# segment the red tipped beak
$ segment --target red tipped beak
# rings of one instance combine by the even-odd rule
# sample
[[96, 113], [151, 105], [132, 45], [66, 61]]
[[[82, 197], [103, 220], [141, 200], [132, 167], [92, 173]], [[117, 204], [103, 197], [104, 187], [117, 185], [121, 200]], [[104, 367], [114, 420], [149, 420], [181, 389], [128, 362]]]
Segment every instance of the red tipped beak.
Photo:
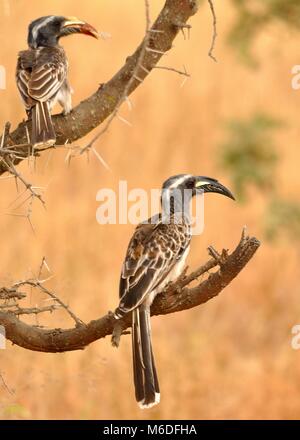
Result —
[[99, 34], [97, 30], [92, 26], [86, 23], [82, 25], [79, 28], [80, 33], [90, 36], [91, 36], [97, 39], [99, 38]]
[[75, 17], [70, 17], [65, 20], [63, 28], [71, 28], [75, 30], [76, 30], [76, 32], [91, 36], [98, 39], [99, 38], [99, 34], [97, 30], [92, 26], [86, 22], [82, 21]]

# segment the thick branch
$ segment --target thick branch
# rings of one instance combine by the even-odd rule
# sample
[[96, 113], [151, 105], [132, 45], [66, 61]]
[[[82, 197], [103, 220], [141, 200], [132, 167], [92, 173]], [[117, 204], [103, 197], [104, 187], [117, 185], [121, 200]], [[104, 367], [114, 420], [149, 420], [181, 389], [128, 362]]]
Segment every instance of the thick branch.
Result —
[[[189, 18], [197, 12], [199, 4], [199, 0], [166, 0], [164, 7], [149, 32], [150, 34], [149, 40], [143, 60], [135, 79], [131, 81], [132, 75], [137, 65], [141, 51], [143, 48], [143, 41], [133, 54], [127, 58], [124, 66], [107, 83], [103, 85], [91, 96], [80, 103], [68, 116], [58, 115], [53, 117], [54, 126], [57, 136], [57, 144], [62, 145], [76, 141], [86, 135], [103, 122], [113, 112], [120, 101], [127, 86], [130, 80], [130, 86], [128, 92], [128, 96], [141, 84], [165, 53], [171, 49], [173, 41], [179, 31], [185, 24]], [[32, 153], [28, 147], [28, 133], [31, 129], [30, 122], [24, 122], [19, 125], [17, 129], [11, 133], [8, 139], [4, 141], [5, 147], [18, 145], [19, 154], [14, 160], [14, 164], [17, 164]], [[3, 161], [0, 165], [0, 175], [7, 171], [7, 165]]]
[[[252, 258], [261, 244], [255, 237], [249, 238], [243, 233], [241, 240], [236, 249], [229, 255], [224, 251], [220, 257], [215, 257], [208, 261], [205, 265], [186, 277], [181, 278], [170, 286], [162, 293], [156, 297], [151, 309], [151, 315], [163, 315], [189, 309], [204, 303], [216, 296], [233, 280]], [[82, 349], [89, 344], [108, 335], [112, 334], [117, 322], [122, 325], [123, 331], [131, 325], [131, 316], [127, 316], [116, 322], [111, 312], [101, 318], [93, 321], [86, 325], [81, 325], [71, 329], [55, 329], [47, 330], [31, 326], [22, 322], [13, 313], [0, 311], [0, 324], [5, 327], [7, 339], [21, 347], [36, 351], [47, 352], [61, 352]], [[186, 286], [216, 266], [220, 268], [215, 272], [210, 274], [207, 279], [193, 287]]]

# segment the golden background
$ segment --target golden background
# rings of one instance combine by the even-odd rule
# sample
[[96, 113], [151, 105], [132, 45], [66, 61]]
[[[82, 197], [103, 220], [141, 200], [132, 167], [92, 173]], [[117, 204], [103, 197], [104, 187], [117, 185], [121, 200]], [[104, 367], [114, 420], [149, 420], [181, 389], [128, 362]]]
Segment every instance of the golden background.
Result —
[[[119, 180], [127, 180], [129, 188], [158, 188], [169, 175], [185, 172], [215, 177], [230, 188], [230, 179], [217, 164], [218, 146], [224, 138], [224, 121], [229, 118], [245, 118], [257, 111], [266, 112], [289, 122], [274, 135], [281, 159], [276, 177], [281, 195], [299, 198], [299, 93], [291, 88], [291, 69], [300, 59], [297, 35], [278, 25], [267, 26], [260, 34], [253, 47], [262, 62], [259, 70], [252, 70], [240, 64], [231, 48], [226, 43], [226, 37], [236, 15], [229, 1], [215, 1], [218, 18], [217, 65], [207, 55], [211, 40], [212, 22], [209, 6], [205, 2], [190, 22], [192, 29], [189, 41], [178, 35], [170, 52], [159, 63], [180, 69], [184, 63], [192, 77], [181, 87], [183, 78], [174, 73], [155, 70], [131, 97], [133, 109], [123, 106], [119, 114], [131, 122], [131, 128], [116, 118], [109, 131], [97, 144], [97, 149], [110, 166], [111, 172], [105, 170], [93, 155], [76, 158], [67, 166], [65, 148], [45, 153], [37, 160], [35, 169], [25, 161], [18, 169], [36, 186], [46, 186], [46, 210], [34, 201], [32, 219], [35, 235], [25, 218], [6, 215], [9, 205], [17, 196], [13, 179], [0, 180], [0, 214], [1, 251], [0, 256], [0, 285], [6, 285], [37, 273], [41, 260], [45, 255], [54, 277], [48, 284], [85, 322], [99, 317], [117, 305], [120, 267], [133, 229], [132, 225], [99, 225], [96, 221], [97, 191], [104, 187], [117, 189]], [[234, 282], [217, 298], [205, 305], [185, 312], [153, 319], [153, 340], [162, 393], [162, 404], [144, 413], [135, 404], [132, 381], [130, 336], [123, 337], [119, 350], [111, 347], [109, 338], [97, 341], [83, 351], [60, 354], [35, 353], [7, 343], [7, 349], [0, 352], [0, 371], [11, 393], [0, 383], [0, 418], [76, 418], [154, 418], [298, 418], [300, 413], [300, 352], [291, 348], [291, 328], [300, 322], [299, 251], [284, 240], [274, 246], [264, 242], [256, 256]], [[93, 93], [99, 85], [110, 79], [140, 42], [145, 28], [144, 2], [135, 0], [64, 1], [0, 0], [0, 62], [7, 70], [7, 89], [1, 91], [0, 126], [9, 120], [14, 126], [24, 118], [24, 112], [16, 87], [14, 77], [17, 52], [26, 47], [27, 25], [32, 19], [49, 14], [78, 16], [113, 37], [104, 41], [75, 35], [62, 41], [69, 58], [71, 83], [75, 91], [74, 104]], [[231, 249], [238, 243], [243, 225], [247, 225], [251, 234], [262, 237], [261, 219], [265, 202], [258, 189], [252, 191], [249, 203], [241, 204], [211, 194], [205, 198], [205, 230], [203, 235], [194, 238], [188, 264], [193, 268], [206, 260], [208, 244]], [[73, 324], [62, 310], [52, 315], [39, 316], [37, 323], [55, 327], [67, 327]], [[163, 4], [163, 0], [151, 0], [151, 14], [153, 21]], [[41, 296], [33, 293], [30, 298], [31, 305], [44, 305]], [[75, 144], [85, 146], [89, 137]]]

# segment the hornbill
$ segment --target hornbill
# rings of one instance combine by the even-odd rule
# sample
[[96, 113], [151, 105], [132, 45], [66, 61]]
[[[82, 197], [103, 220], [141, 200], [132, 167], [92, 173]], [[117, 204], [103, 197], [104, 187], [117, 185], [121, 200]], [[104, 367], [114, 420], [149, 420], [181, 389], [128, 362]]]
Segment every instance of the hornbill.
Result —
[[120, 302], [114, 313], [115, 318], [119, 319], [128, 313], [132, 313], [132, 333], [133, 371], [136, 400], [141, 408], [148, 408], [160, 402], [160, 394], [151, 341], [150, 314], [150, 307], [156, 295], [163, 290], [168, 283], [177, 279], [183, 271], [186, 259], [190, 249], [191, 233], [191, 225], [190, 204], [192, 197], [200, 193], [212, 192], [226, 196], [234, 200], [232, 193], [218, 181], [212, 178], [182, 174], [168, 178], [163, 184], [161, 201], [162, 205], [161, 213], [138, 225], [130, 241], [122, 268], [119, 291]]
[[55, 144], [56, 137], [51, 118], [51, 110], [57, 101], [63, 108], [64, 114], [68, 114], [72, 109], [72, 102], [71, 98], [72, 90], [68, 81], [68, 62], [65, 51], [59, 44], [60, 38], [75, 33], [79, 33], [88, 35], [97, 38], [99, 37], [98, 32], [90, 25], [74, 17], [50, 16], [46, 16], [37, 19], [30, 23], [28, 31], [28, 43], [29, 49], [19, 52], [18, 57], [16, 73], [16, 80], [19, 91], [23, 100], [28, 117], [32, 119], [31, 143], [34, 148], [38, 148], [45, 145], [47, 146]]

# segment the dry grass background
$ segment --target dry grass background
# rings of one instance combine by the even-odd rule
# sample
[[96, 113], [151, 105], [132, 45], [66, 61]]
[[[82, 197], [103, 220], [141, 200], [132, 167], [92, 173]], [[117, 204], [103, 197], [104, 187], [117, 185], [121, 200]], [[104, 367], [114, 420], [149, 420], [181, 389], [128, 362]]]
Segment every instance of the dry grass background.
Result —
[[[47, 212], [35, 202], [33, 217], [36, 232], [35, 236], [25, 219], [3, 215], [8, 205], [16, 196], [13, 181], [1, 180], [0, 203], [0, 227], [1, 235], [0, 269], [1, 286], [36, 272], [44, 254], [55, 276], [50, 284], [85, 322], [99, 316], [117, 305], [119, 271], [133, 227], [129, 225], [101, 226], [96, 223], [96, 192], [103, 187], [117, 188], [119, 179], [127, 180], [130, 187], [156, 188], [171, 174], [186, 172], [215, 176], [230, 187], [230, 180], [216, 165], [217, 146], [224, 137], [224, 119], [251, 115], [256, 110], [267, 111], [289, 123], [275, 135], [275, 139], [280, 148], [281, 160], [277, 176], [282, 194], [297, 197], [299, 193], [299, 94], [290, 88], [291, 67], [299, 63], [298, 36], [280, 27], [268, 27], [257, 39], [255, 49], [263, 63], [259, 70], [252, 71], [240, 65], [231, 49], [225, 43], [225, 38], [235, 16], [229, 1], [216, 1], [219, 26], [219, 36], [216, 53], [219, 60], [217, 65], [207, 56], [211, 35], [211, 15], [206, 4], [191, 21], [193, 27], [189, 42], [178, 36], [173, 49], [163, 60], [163, 64], [175, 67], [187, 66], [192, 78], [181, 88], [182, 78], [169, 72], [154, 71], [132, 98], [134, 108], [130, 113], [125, 105], [121, 113], [132, 122], [132, 129], [118, 120], [97, 146], [113, 171], [108, 173], [93, 156], [88, 164], [83, 156], [66, 166], [64, 149], [45, 154], [36, 162], [36, 171], [31, 171], [25, 162], [18, 169], [38, 185], [49, 185], [46, 194]], [[141, 412], [135, 404], [132, 384], [130, 338], [124, 337], [119, 350], [112, 349], [108, 338], [95, 343], [83, 351], [63, 354], [43, 354], [31, 352], [9, 344], [0, 354], [0, 370], [13, 394], [9, 394], [0, 382], [0, 418], [154, 418], [297, 418], [300, 414], [300, 353], [291, 349], [291, 327], [300, 322], [299, 252], [283, 241], [274, 246], [264, 243], [253, 261], [221, 296], [200, 308], [170, 316], [153, 319], [153, 337], [162, 390], [162, 403], [148, 412]], [[13, 79], [17, 52], [25, 47], [27, 23], [34, 18], [49, 14], [76, 15], [113, 36], [105, 42], [73, 35], [63, 41], [69, 57], [71, 82], [75, 90], [75, 104], [92, 93], [100, 82], [107, 81], [135, 48], [144, 31], [144, 2], [135, 0], [93, 1], [58, 0], [11, 0], [10, 15], [0, 17], [0, 64], [5, 65], [8, 75], [7, 89], [1, 92], [0, 125], [9, 119], [14, 125], [25, 116]], [[243, 224], [247, 224], [251, 233], [262, 237], [261, 218], [265, 200], [254, 190], [247, 205], [234, 204], [227, 199], [211, 195], [205, 199], [205, 234], [194, 239], [189, 264], [193, 267], [206, 259], [206, 247], [212, 243], [218, 248], [232, 248], [238, 241]], [[54, 316], [39, 318], [40, 323], [58, 327], [72, 325], [63, 313], [58, 311]], [[163, 0], [151, 0], [151, 12], [153, 19], [163, 5]], [[31, 303], [35, 304], [40, 298], [32, 294]]]

